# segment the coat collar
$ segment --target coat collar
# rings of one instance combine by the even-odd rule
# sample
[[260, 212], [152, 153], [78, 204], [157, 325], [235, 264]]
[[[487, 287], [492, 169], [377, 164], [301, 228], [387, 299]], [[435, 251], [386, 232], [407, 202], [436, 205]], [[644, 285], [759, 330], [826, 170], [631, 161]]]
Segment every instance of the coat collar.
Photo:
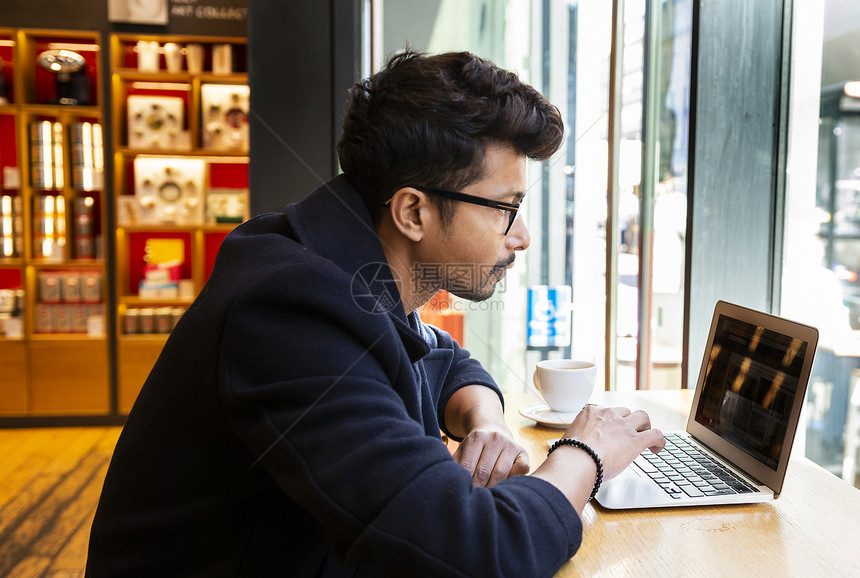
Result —
[[430, 352], [428, 344], [410, 325], [401, 305], [401, 298], [395, 283], [378, 235], [363, 201], [358, 192], [344, 175], [339, 175], [316, 190], [300, 202], [288, 205], [285, 209], [285, 215], [292, 227], [297, 241], [309, 249], [332, 262], [347, 273], [353, 276], [354, 280], [367, 288], [367, 293], [355, 296], [357, 304], [368, 312], [387, 313], [394, 322], [413, 363]]

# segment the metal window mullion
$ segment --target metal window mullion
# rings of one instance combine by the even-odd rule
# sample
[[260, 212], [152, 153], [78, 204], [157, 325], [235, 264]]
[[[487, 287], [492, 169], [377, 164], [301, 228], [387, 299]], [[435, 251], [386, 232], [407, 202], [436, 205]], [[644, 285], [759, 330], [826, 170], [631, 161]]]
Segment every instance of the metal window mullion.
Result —
[[659, 139], [658, 132], [660, 117], [660, 86], [661, 0], [649, 0], [646, 6], [645, 21], [645, 56], [642, 133], [642, 175], [639, 193], [639, 213], [640, 229], [639, 249], [638, 302], [637, 379], [637, 389], [648, 389], [650, 379], [652, 295], [652, 286], [654, 255], [653, 246], [655, 190], [658, 177], [657, 171]]
[[610, 57], [609, 89], [608, 142], [606, 245], [605, 306], [605, 361], [606, 389], [616, 388], [617, 342], [618, 252], [620, 241], [620, 231], [618, 225], [619, 201], [619, 172], [620, 160], [622, 81], [623, 71], [624, 15], [624, 0], [613, 0]]

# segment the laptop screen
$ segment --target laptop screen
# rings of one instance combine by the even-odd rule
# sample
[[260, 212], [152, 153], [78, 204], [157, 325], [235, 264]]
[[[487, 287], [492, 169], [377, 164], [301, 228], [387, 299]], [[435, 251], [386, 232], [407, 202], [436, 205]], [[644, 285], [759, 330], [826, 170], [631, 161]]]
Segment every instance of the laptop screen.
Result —
[[806, 341], [720, 314], [716, 324], [701, 391], [695, 413], [695, 421], [773, 470], [777, 469], [798, 387], [809, 344]]

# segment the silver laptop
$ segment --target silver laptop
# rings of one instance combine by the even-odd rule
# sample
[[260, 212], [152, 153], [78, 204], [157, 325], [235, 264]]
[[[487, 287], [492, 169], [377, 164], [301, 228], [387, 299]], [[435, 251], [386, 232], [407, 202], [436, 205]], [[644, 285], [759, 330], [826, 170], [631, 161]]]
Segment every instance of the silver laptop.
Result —
[[604, 483], [595, 498], [600, 505], [613, 509], [645, 508], [762, 502], [775, 499], [781, 492], [818, 340], [818, 332], [815, 328], [721, 301], [716, 306], [692, 405], [685, 432], [664, 432], [668, 446], [656, 456], [646, 449], [623, 474]]

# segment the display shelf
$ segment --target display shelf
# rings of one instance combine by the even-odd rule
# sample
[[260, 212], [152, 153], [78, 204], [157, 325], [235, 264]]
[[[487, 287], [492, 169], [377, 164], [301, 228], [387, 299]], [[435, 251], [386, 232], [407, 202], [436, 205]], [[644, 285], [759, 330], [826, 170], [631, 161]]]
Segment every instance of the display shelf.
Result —
[[29, 386], [27, 357], [28, 353], [28, 344], [22, 340], [8, 340], [0, 337], [0, 415], [23, 415], [27, 413], [29, 405]]
[[170, 334], [154, 334], [129, 334], [125, 335], [123, 340], [130, 343], [151, 344], [157, 344], [163, 346]]
[[246, 84], [248, 81], [248, 73], [215, 74], [202, 72], [195, 74], [187, 72], [168, 72], [164, 71], [154, 72], [142, 72], [135, 69], [121, 69], [114, 70], [112, 76], [116, 79], [126, 82], [165, 83], [179, 83], [190, 84], [198, 79], [201, 83], [215, 83], [228, 84], [232, 83], [241, 84]]
[[[170, 332], [209, 277], [221, 242], [234, 226], [248, 217], [248, 123], [249, 101], [246, 38], [118, 33], [103, 38], [97, 31], [0, 28], [0, 412], [1, 416], [100, 416], [127, 413]], [[150, 284], [152, 269], [144, 258], [150, 241], [182, 240], [180, 264], [154, 271], [158, 279], [177, 282], [173, 294]], [[75, 278], [88, 278], [98, 293], [86, 297], [76, 294]], [[66, 284], [69, 292], [57, 294], [47, 287], [49, 278]], [[154, 126], [176, 129], [170, 135], [166, 129], [151, 139]], [[137, 332], [125, 332], [142, 319]], [[53, 63], [68, 74], [51, 71]]]
[[132, 406], [144, 382], [156, 361], [167, 339], [167, 335], [132, 335], [120, 339], [117, 347], [118, 367], [118, 409], [120, 413], [128, 413]]
[[106, 340], [77, 340], [58, 339], [33, 341], [29, 342], [28, 371], [30, 386], [30, 405], [28, 413], [35, 416], [64, 415], [105, 415], [110, 411], [109, 380], [109, 360]]
[[196, 36], [115, 34], [110, 37], [110, 82], [114, 105], [111, 113], [115, 247], [116, 326], [118, 365], [118, 401], [120, 413], [128, 410], [172, 329], [206, 282], [222, 239], [248, 215], [248, 148], [247, 119], [249, 100], [245, 39]]
[[[108, 411], [109, 379], [107, 370], [109, 337], [103, 324], [107, 310], [106, 258], [103, 244], [106, 210], [104, 181], [104, 139], [101, 132], [100, 34], [91, 32], [30, 29], [0, 30], [0, 54], [7, 103], [0, 107], [0, 301], [12, 291], [21, 298], [11, 326], [18, 335], [6, 338], [9, 319], [2, 319], [5, 331], [0, 331], [0, 359], [11, 364], [18, 393], [9, 396], [0, 391], [0, 415], [70, 414]], [[85, 301], [70, 295], [55, 302], [41, 294], [39, 282], [46, 275], [80, 280], [85, 272], [96, 276], [98, 299]], [[0, 309], [0, 318], [10, 316]]]
[[0, 28], [0, 109], [10, 104], [14, 103], [15, 67], [16, 31], [12, 29]]
[[162, 156], [166, 155], [170, 156], [187, 157], [206, 157], [217, 160], [231, 159], [235, 162], [248, 162], [247, 156], [237, 156], [237, 153], [233, 151], [220, 151], [197, 147], [185, 150], [148, 148], [140, 148], [118, 147], [114, 149], [114, 153], [119, 156], [128, 158], [132, 158], [139, 155], [158, 156]]
[[[128, 73], [177, 74], [184, 73], [202, 75], [228, 76], [236, 74], [247, 73], [246, 39], [239, 37], [226, 37], [175, 35], [117, 34], [111, 36], [111, 68], [113, 72]], [[228, 50], [218, 48], [228, 46]]]
[[[100, 39], [97, 33], [81, 31], [64, 31], [29, 29], [17, 31], [16, 36], [16, 73], [17, 79], [15, 83], [16, 102], [32, 104], [75, 104], [99, 107], [102, 102], [99, 79], [100, 74], [99, 65]], [[64, 55], [71, 53], [77, 54], [77, 58], [66, 58], [71, 64], [66, 64], [61, 58], [54, 62], [55, 71], [50, 70], [50, 65], [40, 63], [40, 56], [52, 51]], [[64, 76], [55, 73], [65, 66], [74, 66], [74, 60], [82, 63], [80, 69], [69, 72]]]
[[29, 341], [34, 342], [61, 342], [71, 344], [73, 347], [75, 343], [84, 342], [88, 342], [103, 343], [107, 341], [107, 336], [94, 336], [70, 334], [35, 334], [29, 337]]

